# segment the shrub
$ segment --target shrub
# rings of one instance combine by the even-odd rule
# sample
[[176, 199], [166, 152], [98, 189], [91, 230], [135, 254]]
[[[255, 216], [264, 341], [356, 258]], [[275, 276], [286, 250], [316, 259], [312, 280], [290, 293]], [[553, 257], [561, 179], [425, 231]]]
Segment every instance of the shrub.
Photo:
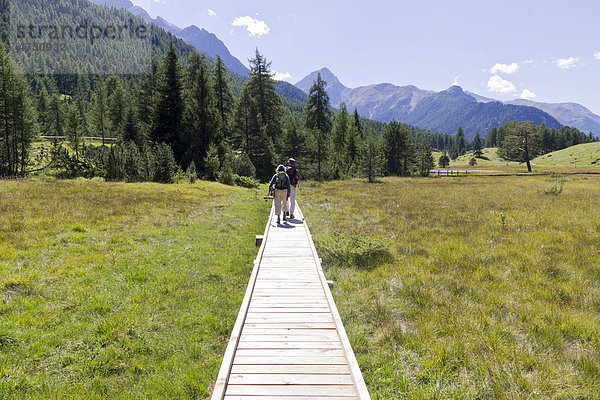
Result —
[[255, 179], [251, 177], [244, 176], [240, 176], [234, 173], [233, 177], [235, 185], [242, 187], [249, 188], [258, 188], [259, 186], [259, 182]]
[[197, 176], [197, 172], [195, 162], [192, 160], [186, 171], [186, 176], [190, 183], [192, 184], [196, 182]]
[[154, 164], [153, 162], [154, 170], [153, 181], [160, 183], [173, 183], [178, 169], [172, 149], [166, 143], [162, 143], [154, 146]]
[[247, 177], [256, 178], [256, 169], [249, 157], [246, 153], [242, 152], [232, 158], [231, 164], [233, 173], [240, 176]]
[[381, 239], [356, 235], [348, 236], [337, 234], [329, 238], [317, 240], [318, 245], [327, 262], [333, 262], [346, 267], [356, 267], [364, 269], [371, 269], [376, 267], [381, 264], [393, 261], [394, 257], [389, 248], [389, 243]]
[[475, 157], [473, 156], [472, 156], [469, 161], [469, 165], [472, 166], [473, 166], [477, 165], [477, 161]]

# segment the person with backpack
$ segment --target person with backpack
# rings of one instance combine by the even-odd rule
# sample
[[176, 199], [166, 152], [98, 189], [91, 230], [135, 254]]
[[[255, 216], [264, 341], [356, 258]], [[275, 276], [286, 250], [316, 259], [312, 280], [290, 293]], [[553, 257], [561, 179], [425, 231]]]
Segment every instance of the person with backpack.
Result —
[[288, 161], [288, 167], [286, 168], [286, 172], [289, 178], [291, 187], [290, 195], [286, 204], [286, 216], [288, 216], [292, 219], [294, 219], [294, 214], [296, 202], [296, 188], [300, 185], [300, 181], [302, 177], [299, 171], [295, 166], [295, 159], [291, 158]]
[[283, 210], [283, 222], [287, 221], [285, 212], [287, 199], [290, 195], [291, 187], [289, 178], [283, 165], [279, 165], [276, 170], [276, 174], [274, 174], [270, 182], [269, 190], [274, 192], [275, 213], [277, 216], [277, 224], [281, 224], [280, 215]]

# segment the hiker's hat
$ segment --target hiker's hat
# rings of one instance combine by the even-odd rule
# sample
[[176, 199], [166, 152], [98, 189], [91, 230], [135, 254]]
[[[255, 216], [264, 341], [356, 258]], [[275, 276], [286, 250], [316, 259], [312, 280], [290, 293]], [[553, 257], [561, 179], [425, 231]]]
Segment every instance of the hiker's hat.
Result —
[[288, 163], [290, 163], [294, 164], [296, 161], [295, 159], [291, 158], [289, 158], [288, 161]]

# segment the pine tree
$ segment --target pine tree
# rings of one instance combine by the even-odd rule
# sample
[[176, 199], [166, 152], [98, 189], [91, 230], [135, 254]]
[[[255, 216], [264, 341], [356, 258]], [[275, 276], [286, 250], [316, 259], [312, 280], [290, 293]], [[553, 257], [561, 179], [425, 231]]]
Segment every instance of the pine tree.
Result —
[[100, 135], [102, 139], [102, 145], [105, 146], [105, 139], [108, 128], [108, 108], [107, 103], [106, 92], [104, 87], [101, 83], [97, 88], [95, 93], [93, 97], [93, 104], [91, 112], [92, 121], [92, 125], [97, 133], [94, 136]]
[[328, 141], [332, 126], [331, 116], [330, 101], [329, 96], [326, 90], [326, 83], [321, 77], [320, 72], [316, 80], [310, 89], [308, 98], [304, 113], [305, 117], [305, 121], [304, 125], [312, 137], [311, 141], [312, 145], [310, 150], [314, 161], [317, 165], [317, 178], [319, 181], [323, 179], [323, 168], [326, 163], [329, 154], [328, 147]]
[[66, 120], [66, 136], [69, 143], [72, 148], [75, 152], [75, 156], [78, 161], [79, 157], [82, 133], [82, 122], [79, 108], [77, 103], [73, 102], [68, 108]]
[[298, 159], [299, 158], [303, 158], [306, 154], [306, 137], [303, 129], [299, 128], [296, 119], [290, 114], [284, 126], [284, 130], [282, 140], [280, 145], [281, 155], [286, 158], [291, 157]]
[[459, 127], [456, 134], [455, 139], [455, 145], [456, 151], [459, 157], [460, 156], [466, 154], [467, 149], [464, 131], [462, 127]]
[[257, 49], [255, 53], [255, 58], [250, 59], [250, 74], [247, 82], [249, 93], [256, 105], [258, 113], [258, 123], [265, 132], [270, 140], [274, 143], [281, 130], [282, 101], [275, 90], [277, 83], [273, 78], [270, 70], [271, 62], [268, 62], [265, 57], [261, 55]]
[[183, 92], [182, 71], [174, 45], [172, 44], [163, 59], [159, 72], [159, 80], [151, 132], [151, 140], [157, 143], [165, 143], [171, 147], [176, 160], [181, 160], [183, 149], [180, 142], [181, 132], [181, 122], [184, 109]]
[[358, 113], [357, 108], [355, 108], [353, 115], [353, 123], [360, 137], [362, 138], [363, 132], [362, 123], [361, 125], [360, 117]]
[[387, 170], [390, 174], [398, 176], [408, 176], [410, 173], [410, 166], [414, 157], [414, 151], [409, 134], [408, 129], [404, 125], [392, 120], [386, 127], [383, 134], [385, 143], [387, 166]]
[[445, 150], [442, 155], [439, 157], [438, 164], [440, 168], [447, 168], [450, 164], [450, 158]]
[[498, 151], [499, 156], [506, 160], [527, 163], [528, 172], [532, 172], [530, 160], [531, 160], [543, 152], [543, 148], [542, 139], [539, 130], [533, 126], [531, 122], [514, 122], [508, 126], [508, 132]]
[[229, 131], [230, 121], [233, 110], [234, 101], [227, 77], [228, 70], [220, 56], [218, 54], [213, 71], [214, 82], [213, 83], [213, 90], [215, 94], [216, 102], [216, 106], [220, 114], [225, 138], [229, 139], [230, 135]]
[[64, 105], [58, 94], [54, 94], [51, 98], [49, 103], [47, 119], [47, 129], [45, 133], [48, 136], [60, 137], [64, 136], [64, 132], [65, 114]]
[[420, 174], [423, 177], [429, 176], [431, 169], [435, 167], [435, 163], [430, 144], [427, 141], [423, 140], [418, 144], [417, 157], [417, 167]]
[[338, 179], [346, 174], [348, 166], [348, 156], [346, 153], [346, 146], [348, 138], [349, 124], [349, 116], [346, 105], [343, 101], [339, 106], [339, 110], [335, 117], [332, 129], [332, 152], [331, 156], [332, 160], [332, 169], [335, 179]]
[[361, 142], [360, 151], [360, 169], [363, 177], [367, 178], [369, 182], [374, 182], [376, 178], [382, 176], [385, 164], [384, 155], [382, 149], [382, 144], [380, 140], [376, 138], [372, 132], [365, 133], [365, 139]]
[[479, 131], [477, 131], [473, 141], [473, 153], [475, 157], [482, 157], [483, 153], [482, 148], [482, 143]]
[[125, 91], [121, 82], [118, 78], [115, 81], [115, 86], [108, 97], [108, 118], [111, 135], [113, 137], [118, 137], [122, 132], [126, 114], [126, 105], [128, 102]]
[[497, 141], [496, 143], [497, 137], [497, 128], [493, 127], [488, 134], [486, 138], [486, 147], [490, 148], [497, 147]]
[[220, 129], [220, 116], [216, 107], [216, 103], [212, 87], [210, 84], [207, 71], [202, 58], [197, 70], [192, 89], [188, 97], [183, 117], [182, 136], [180, 140], [185, 149], [182, 159], [182, 165], [186, 166], [193, 160], [200, 171], [204, 171], [204, 159], [211, 143], [218, 149], [223, 139]]
[[140, 85], [138, 89], [138, 115], [142, 137], [147, 138], [149, 137], [151, 132], [152, 118], [154, 114], [154, 108], [156, 103], [159, 63], [154, 53], [152, 53], [147, 70], [142, 76]]
[[121, 135], [123, 142], [127, 143], [130, 142], [134, 143], [139, 147], [143, 146], [144, 141], [141, 135], [137, 114], [133, 106], [129, 106], [126, 112], [122, 130]]

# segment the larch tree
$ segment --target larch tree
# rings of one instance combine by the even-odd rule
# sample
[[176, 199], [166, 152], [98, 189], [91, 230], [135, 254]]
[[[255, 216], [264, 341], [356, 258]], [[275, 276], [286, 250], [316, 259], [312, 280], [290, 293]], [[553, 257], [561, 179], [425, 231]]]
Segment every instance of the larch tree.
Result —
[[532, 172], [530, 161], [534, 158], [543, 153], [543, 145], [541, 136], [538, 128], [533, 125], [531, 121], [525, 122], [516, 122], [509, 125], [506, 136], [502, 142], [498, 151], [498, 155], [502, 158], [509, 161], [515, 161], [527, 164], [528, 172]]

